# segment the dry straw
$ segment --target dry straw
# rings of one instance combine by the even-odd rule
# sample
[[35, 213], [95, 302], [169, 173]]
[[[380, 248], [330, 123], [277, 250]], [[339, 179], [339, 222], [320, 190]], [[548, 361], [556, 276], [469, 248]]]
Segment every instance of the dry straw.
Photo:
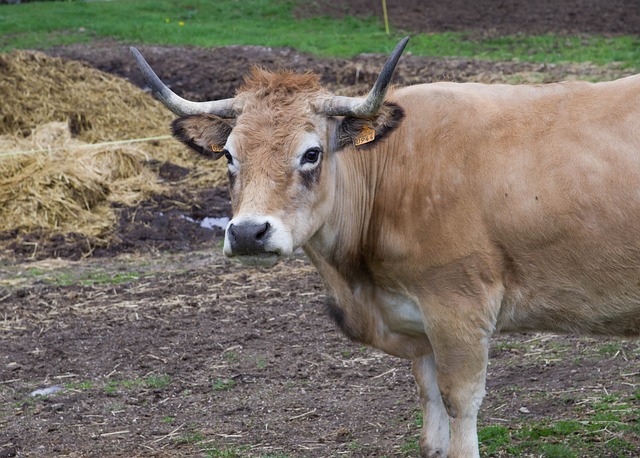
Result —
[[24, 231], [42, 229], [57, 232], [74, 232], [93, 237], [104, 237], [117, 221], [111, 203], [134, 205], [161, 189], [156, 176], [142, 164], [147, 157], [146, 152], [132, 146], [97, 149], [88, 144], [72, 138], [67, 123], [55, 122], [38, 126], [26, 140], [16, 136], [4, 136], [0, 138], [0, 148], [21, 149], [26, 150], [48, 146], [52, 149], [46, 153], [13, 155], [0, 161], [0, 224], [3, 230], [18, 229]]
[[163, 106], [141, 90], [122, 79], [99, 71], [78, 62], [49, 57], [41, 53], [28, 51], [16, 51], [0, 55], [0, 231], [42, 229], [57, 232], [74, 232], [93, 237], [106, 238], [117, 220], [112, 204], [133, 205], [155, 193], [168, 192], [167, 188], [147, 164], [154, 161], [167, 162], [198, 171], [187, 178], [185, 187], [218, 186], [224, 181], [224, 165], [199, 159], [173, 140], [167, 140], [115, 145], [91, 145], [96, 143], [166, 135], [172, 117]]

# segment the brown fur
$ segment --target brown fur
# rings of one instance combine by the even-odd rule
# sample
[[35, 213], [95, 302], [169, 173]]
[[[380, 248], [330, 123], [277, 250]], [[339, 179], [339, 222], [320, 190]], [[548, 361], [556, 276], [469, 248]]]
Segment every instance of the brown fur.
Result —
[[245, 77], [243, 85], [238, 89], [237, 96], [247, 93], [251, 93], [254, 97], [263, 97], [275, 94], [279, 96], [289, 96], [300, 97], [301, 94], [319, 92], [321, 88], [318, 75], [310, 72], [302, 74], [286, 71], [273, 73], [257, 67], [253, 67], [250, 74]]
[[[273, 74], [256, 69], [236, 95], [244, 106], [233, 130], [235, 153], [243, 165], [231, 192], [234, 211], [242, 215], [269, 215], [278, 218], [291, 234], [295, 246], [303, 246], [335, 300], [328, 309], [348, 337], [413, 361], [425, 413], [425, 424], [421, 440], [426, 454], [478, 457], [475, 420], [484, 391], [489, 339], [494, 331], [537, 331], [573, 332], [637, 337], [640, 333], [640, 105], [640, 76], [600, 84], [568, 83], [543, 86], [512, 86], [441, 83], [403, 88], [392, 92], [378, 118], [366, 122], [387, 132], [366, 149], [352, 148], [350, 140], [366, 121], [351, 119], [329, 119], [312, 109], [314, 99], [327, 96], [313, 75]], [[307, 134], [316, 133], [326, 154], [312, 185], [306, 185], [294, 162]], [[221, 135], [198, 126], [202, 138]], [[450, 435], [442, 429], [442, 417], [450, 420]]]

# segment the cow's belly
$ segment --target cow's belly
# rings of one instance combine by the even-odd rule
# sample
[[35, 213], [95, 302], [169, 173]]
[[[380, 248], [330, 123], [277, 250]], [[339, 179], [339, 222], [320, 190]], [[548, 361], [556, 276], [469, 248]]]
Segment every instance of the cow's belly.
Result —
[[578, 287], [548, 288], [543, 287], [536, 290], [527, 288], [506, 290], [495, 328], [501, 332], [542, 331], [564, 333], [603, 335], [634, 337], [640, 336], [640, 288], [630, 288], [597, 297]]

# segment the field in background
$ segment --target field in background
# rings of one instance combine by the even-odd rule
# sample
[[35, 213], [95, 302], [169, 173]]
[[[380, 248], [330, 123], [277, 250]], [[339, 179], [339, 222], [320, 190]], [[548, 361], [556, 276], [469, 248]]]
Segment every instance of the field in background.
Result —
[[[446, 57], [473, 57], [492, 60], [513, 60], [549, 63], [568, 62], [590, 62], [601, 65], [615, 63], [625, 67], [640, 68], [640, 31], [632, 27], [624, 28], [614, 35], [597, 29], [589, 34], [572, 29], [580, 25], [580, 10], [565, 12], [560, 2], [534, 2], [548, 9], [531, 12], [557, 16], [560, 22], [563, 13], [574, 16], [573, 25], [571, 20], [556, 32], [552, 27], [537, 27], [535, 23], [525, 23], [522, 30], [508, 28], [505, 33], [500, 33], [501, 24], [491, 24], [492, 12], [482, 11], [466, 31], [446, 31], [457, 28], [449, 23], [429, 23], [430, 11], [448, 6], [440, 6], [434, 2], [388, 2], [392, 34], [386, 35], [378, 2], [358, 2], [345, 12], [327, 2], [279, 0], [233, 0], [176, 2], [172, 0], [114, 0], [106, 2], [69, 1], [53, 2], [38, 2], [0, 7], [1, 51], [16, 48], [38, 48], [111, 38], [127, 42], [172, 45], [191, 45], [208, 47], [231, 45], [255, 45], [275, 47], [293, 47], [298, 50], [324, 56], [352, 57], [360, 53], [388, 53], [399, 37], [408, 32], [415, 36], [407, 50], [416, 55]], [[631, 8], [621, 20], [631, 21], [640, 14]], [[509, 16], [501, 17], [499, 7], [488, 2], [487, 8], [494, 8], [496, 16], [507, 23]], [[531, 2], [523, 2], [513, 10], [527, 13]], [[608, 24], [605, 15], [591, 18], [591, 22]], [[330, 16], [325, 12], [337, 9], [337, 14]], [[422, 15], [425, 19], [418, 23], [414, 17]], [[308, 8], [319, 15], [305, 14]], [[408, 28], [402, 23], [413, 19]], [[404, 3], [413, 3], [413, 9], [406, 7]], [[620, 8], [629, 8], [623, 1]]]

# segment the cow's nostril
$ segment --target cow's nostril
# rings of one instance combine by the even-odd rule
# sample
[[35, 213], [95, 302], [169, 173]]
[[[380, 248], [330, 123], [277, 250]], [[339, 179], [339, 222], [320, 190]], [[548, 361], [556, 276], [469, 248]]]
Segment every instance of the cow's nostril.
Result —
[[257, 232], [256, 234], [256, 238], [257, 240], [261, 240], [268, 232], [271, 226], [270, 225], [268, 222], [265, 222], [262, 229]]
[[235, 235], [234, 228], [235, 228], [234, 224], [230, 224], [227, 229], [228, 232], [230, 236], [234, 239], [235, 239]]

